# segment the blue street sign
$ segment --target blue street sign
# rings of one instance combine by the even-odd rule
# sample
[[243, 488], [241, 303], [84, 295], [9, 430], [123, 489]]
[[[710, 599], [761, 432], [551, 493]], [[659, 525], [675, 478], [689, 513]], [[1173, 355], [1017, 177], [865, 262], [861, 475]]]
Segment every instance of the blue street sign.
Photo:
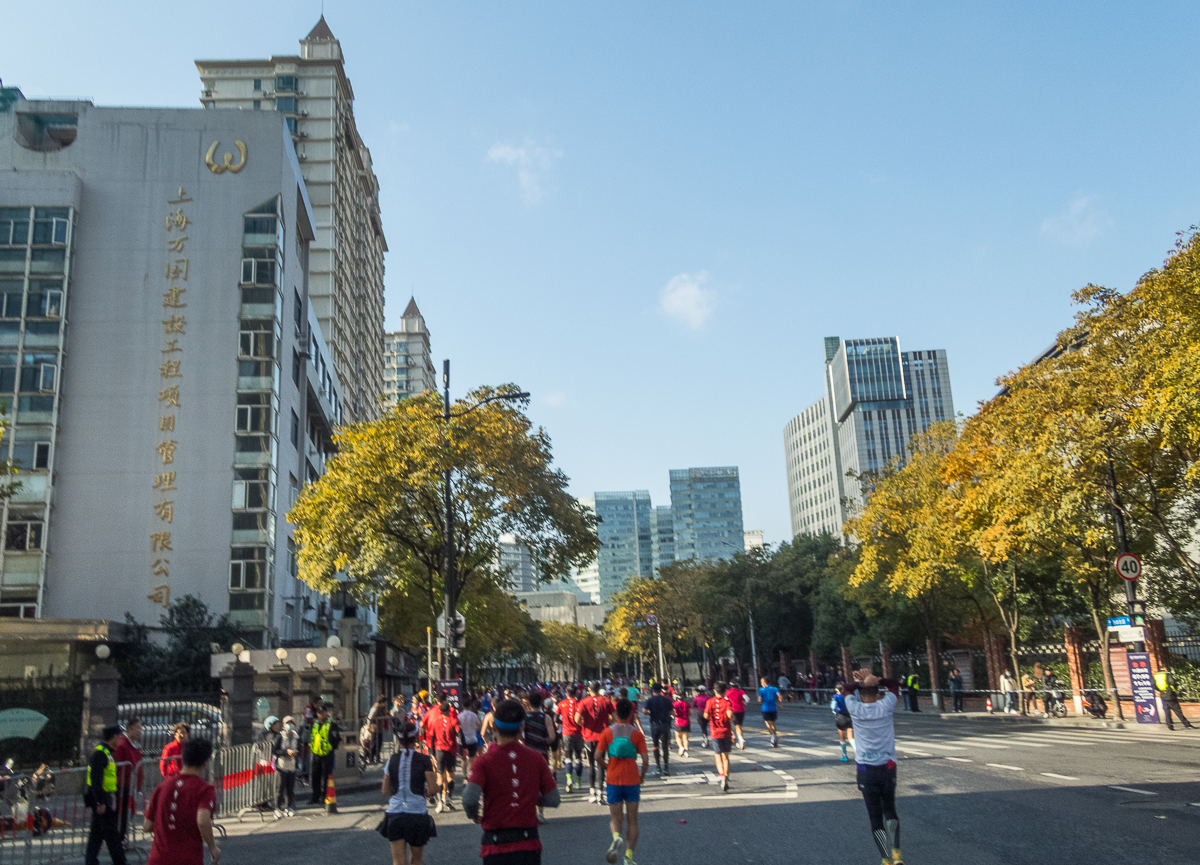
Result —
[[1120, 616], [1118, 617], [1110, 617], [1108, 620], [1108, 630], [1114, 630], [1123, 627], [1130, 627], [1132, 624], [1129, 616]]

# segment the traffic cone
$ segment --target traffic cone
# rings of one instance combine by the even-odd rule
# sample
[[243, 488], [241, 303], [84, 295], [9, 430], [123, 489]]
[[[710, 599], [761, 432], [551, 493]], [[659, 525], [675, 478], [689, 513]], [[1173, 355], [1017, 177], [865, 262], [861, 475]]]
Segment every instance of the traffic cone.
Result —
[[993, 708], [992, 701], [989, 695], [986, 699], [986, 710], [989, 714], [993, 712]]
[[327, 781], [327, 786], [325, 796], [325, 809], [327, 814], [338, 814], [336, 791], [333, 777], [331, 773]]

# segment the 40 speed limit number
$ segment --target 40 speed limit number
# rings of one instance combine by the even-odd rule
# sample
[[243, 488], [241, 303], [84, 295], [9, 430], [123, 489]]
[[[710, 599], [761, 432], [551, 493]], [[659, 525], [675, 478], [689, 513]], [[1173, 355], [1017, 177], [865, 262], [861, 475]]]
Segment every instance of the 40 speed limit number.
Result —
[[1143, 566], [1140, 557], [1135, 554], [1129, 553], [1122, 553], [1116, 557], [1114, 565], [1117, 572], [1123, 579], [1132, 582], [1138, 580], [1142, 573]]

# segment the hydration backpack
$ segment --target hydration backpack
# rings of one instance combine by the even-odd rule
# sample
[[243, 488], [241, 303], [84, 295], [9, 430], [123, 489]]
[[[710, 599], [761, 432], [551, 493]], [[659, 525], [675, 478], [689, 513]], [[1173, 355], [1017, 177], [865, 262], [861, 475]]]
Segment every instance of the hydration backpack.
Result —
[[611, 728], [614, 738], [607, 748], [608, 758], [627, 759], [638, 759], [638, 749], [630, 738], [634, 728], [627, 724], [614, 724]]

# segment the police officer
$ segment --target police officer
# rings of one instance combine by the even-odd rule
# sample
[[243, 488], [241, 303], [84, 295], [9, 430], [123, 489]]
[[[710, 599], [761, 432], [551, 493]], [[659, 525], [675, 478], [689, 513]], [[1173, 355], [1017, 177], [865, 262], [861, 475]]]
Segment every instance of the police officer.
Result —
[[1162, 669], [1154, 674], [1155, 689], [1160, 692], [1164, 711], [1164, 719], [1169, 729], [1174, 730], [1171, 714], [1173, 710], [1179, 717], [1180, 722], [1187, 728], [1195, 727], [1184, 717], [1178, 698], [1175, 680], [1169, 670]]
[[113, 865], [125, 865], [126, 859], [121, 839], [117, 801], [118, 780], [116, 763], [113, 752], [120, 740], [123, 731], [116, 724], [104, 728], [101, 735], [102, 741], [95, 748], [88, 762], [85, 785], [85, 803], [93, 812], [85, 855], [85, 865], [98, 865], [101, 843], [107, 846]]
[[912, 712], [920, 712], [918, 700], [919, 686], [919, 676], [915, 673], [911, 673], [906, 678], [905, 683], [907, 687], [907, 696], [909, 704], [909, 710]]
[[312, 756], [311, 785], [312, 804], [322, 804], [325, 800], [327, 781], [333, 771], [335, 758], [334, 753], [341, 741], [340, 730], [337, 724], [329, 718], [329, 704], [323, 704], [318, 707], [311, 731], [310, 748]]

